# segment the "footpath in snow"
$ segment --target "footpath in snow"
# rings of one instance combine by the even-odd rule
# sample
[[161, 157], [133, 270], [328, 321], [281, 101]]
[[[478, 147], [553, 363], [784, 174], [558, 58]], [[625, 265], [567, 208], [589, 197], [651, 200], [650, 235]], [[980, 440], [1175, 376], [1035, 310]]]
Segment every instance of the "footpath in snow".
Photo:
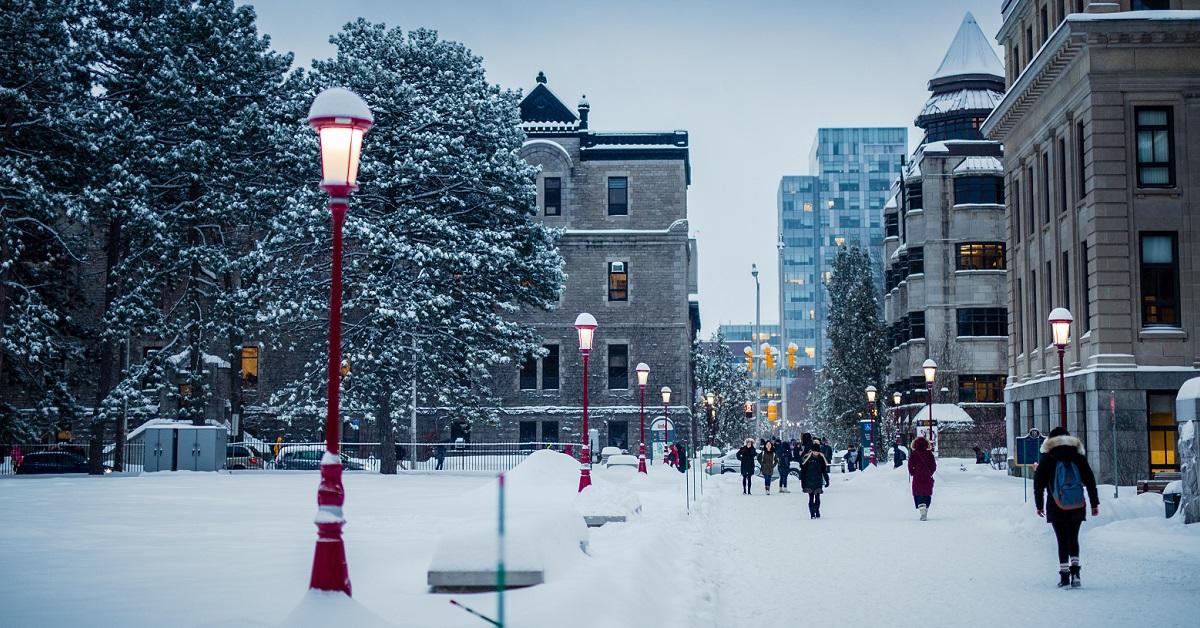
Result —
[[[533, 537], [513, 532], [509, 563], [518, 564], [536, 551], [547, 568], [547, 584], [510, 592], [505, 599], [510, 627], [751, 627], [843, 622], [926, 627], [976, 625], [1071, 626], [1194, 626], [1200, 611], [1200, 527], [1163, 519], [1160, 497], [1101, 489], [1102, 515], [1085, 524], [1082, 540], [1084, 589], [1057, 590], [1053, 535], [1022, 500], [1022, 481], [981, 466], [942, 460], [929, 522], [917, 521], [904, 471], [880, 468], [857, 474], [833, 474], [819, 521], [809, 520], [803, 493], [764, 495], [757, 479], [754, 496], [742, 496], [736, 475], [706, 479], [702, 497], [685, 510], [683, 475], [658, 465], [644, 478], [627, 469], [595, 469], [601, 503], [628, 507], [630, 495], [642, 508], [628, 523], [587, 530], [565, 524]], [[346, 544], [354, 599], [306, 596], [313, 549], [316, 472], [162, 473], [128, 477], [24, 477], [0, 479], [0, 494], [10, 506], [0, 512], [0, 563], [8, 577], [0, 592], [0, 627], [85, 626], [380, 626], [480, 628], [488, 625], [449, 604], [451, 597], [490, 615], [495, 612], [495, 594], [431, 594], [425, 572], [441, 551], [443, 559], [490, 562], [490, 549], [445, 550], [445, 540], [494, 524], [495, 478], [486, 474], [454, 472], [385, 476], [364, 472], [346, 473]], [[511, 523], [560, 516], [592, 507], [576, 498], [577, 465], [541, 455], [539, 465], [511, 472]], [[587, 540], [587, 555], [573, 547], [581, 535]]]

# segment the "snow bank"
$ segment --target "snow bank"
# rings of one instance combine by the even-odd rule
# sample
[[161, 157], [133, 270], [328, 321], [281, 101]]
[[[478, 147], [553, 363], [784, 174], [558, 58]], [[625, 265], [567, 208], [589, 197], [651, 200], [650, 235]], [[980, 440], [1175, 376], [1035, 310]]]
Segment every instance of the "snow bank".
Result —
[[[581, 516], [571, 508], [548, 508], [537, 511], [527, 511], [508, 514], [506, 524], [505, 552], [507, 569], [517, 571], [545, 571], [546, 582], [560, 576], [578, 560], [584, 557], [588, 539], [588, 530]], [[480, 519], [456, 526], [440, 538], [429, 568], [430, 571], [491, 571], [496, 569], [498, 549], [498, 531], [494, 512], [491, 521]]]
[[367, 628], [395, 626], [366, 609], [352, 598], [337, 592], [320, 592], [309, 590], [296, 607], [279, 626], [289, 628], [328, 628], [332, 626], [351, 626]]
[[596, 482], [578, 494], [574, 501], [575, 508], [582, 516], [623, 516], [630, 517], [641, 512], [641, 504], [637, 494], [625, 487], [606, 482]]

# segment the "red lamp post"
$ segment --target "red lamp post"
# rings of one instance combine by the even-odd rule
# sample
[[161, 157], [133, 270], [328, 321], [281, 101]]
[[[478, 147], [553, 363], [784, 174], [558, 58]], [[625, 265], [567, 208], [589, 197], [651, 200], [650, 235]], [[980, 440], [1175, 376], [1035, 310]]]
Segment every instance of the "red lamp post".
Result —
[[578, 489], [581, 492], [591, 484], [590, 474], [591, 466], [590, 436], [588, 418], [588, 371], [589, 357], [593, 344], [594, 334], [598, 325], [595, 318], [590, 313], [580, 313], [574, 324], [577, 331], [583, 367], [582, 380], [582, 419], [583, 441], [581, 452], [581, 474]]
[[661, 388], [661, 396], [664, 408], [664, 422], [663, 426], [664, 440], [664, 445], [663, 460], [665, 464], [668, 461], [669, 441], [669, 428], [670, 424], [669, 417], [669, 404], [672, 392], [669, 387], [665, 386]]
[[330, 195], [329, 206], [332, 217], [333, 237], [327, 395], [326, 450], [321, 462], [321, 479], [317, 493], [318, 510], [315, 520], [318, 532], [309, 589], [341, 592], [349, 596], [351, 589], [342, 536], [344, 493], [339, 445], [339, 408], [341, 345], [342, 235], [349, 194], [357, 189], [357, 174], [363, 135], [373, 126], [373, 116], [368, 106], [359, 96], [343, 88], [329, 88], [317, 95], [310, 108], [308, 122], [319, 135], [322, 172], [320, 187]]
[[933, 400], [934, 384], [938, 367], [937, 363], [931, 359], [926, 359], [923, 363], [922, 368], [928, 391], [927, 401], [929, 436], [930, 447], [931, 453], [937, 452], [934, 445], [935, 442], [933, 414]]
[[877, 447], [876, 443], [879, 439], [878, 432], [879, 427], [876, 418], [876, 410], [875, 406], [876, 402], [877, 390], [873, 385], [869, 385], [865, 390], [868, 401], [868, 410], [871, 428], [872, 428], [872, 450], [869, 457], [870, 464], [877, 466], [877, 456], [880, 452], [876, 451]]
[[1070, 328], [1073, 321], [1073, 316], [1067, 309], [1059, 307], [1051, 311], [1048, 319], [1052, 329], [1053, 342], [1057, 350], [1059, 365], [1060, 403], [1060, 427], [1067, 428], [1066, 409], [1065, 382], [1064, 353], [1070, 338]]
[[638, 471], [641, 473], [647, 473], [645, 438], [645, 427], [644, 423], [645, 415], [645, 390], [648, 382], [648, 378], [650, 369], [645, 363], [639, 363], [635, 369], [637, 375], [640, 394], [640, 435], [639, 454]]

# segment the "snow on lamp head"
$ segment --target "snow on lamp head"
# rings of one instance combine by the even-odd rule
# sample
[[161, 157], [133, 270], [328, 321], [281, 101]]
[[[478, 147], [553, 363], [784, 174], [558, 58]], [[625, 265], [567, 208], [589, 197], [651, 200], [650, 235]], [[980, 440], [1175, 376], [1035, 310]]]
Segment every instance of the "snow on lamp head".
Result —
[[715, 404], [715, 393], [711, 391], [706, 393], [705, 398], [706, 404], [711, 407]]
[[1048, 320], [1052, 328], [1053, 343], [1060, 350], [1064, 349], [1069, 342], [1070, 338], [1070, 328], [1073, 321], [1073, 316], [1067, 309], [1059, 307], [1051, 311]]
[[636, 366], [635, 370], [637, 374], [638, 381], [638, 385], [643, 388], [647, 385], [650, 368], [644, 363], [640, 363]]
[[574, 325], [577, 331], [579, 343], [580, 352], [586, 354], [590, 353], [593, 345], [594, 333], [598, 325], [596, 319], [590, 314], [585, 312], [578, 315]]
[[868, 402], [872, 403], [876, 402], [877, 390], [873, 385], [866, 387], [865, 391], [867, 398]]
[[322, 171], [321, 187], [335, 198], [344, 198], [357, 188], [357, 176], [363, 135], [373, 126], [373, 116], [365, 101], [354, 93], [344, 88], [335, 87], [324, 90], [316, 96], [310, 108], [308, 122], [319, 134]]
[[669, 404], [672, 392], [669, 387], [664, 386], [661, 390], [661, 394], [664, 405]]
[[902, 397], [900, 392], [897, 391], [892, 394], [893, 405], [898, 407], [901, 403]]
[[926, 359], [922, 365], [924, 377], [927, 384], [932, 385], [935, 380], [938, 367], [937, 363], [931, 359]]

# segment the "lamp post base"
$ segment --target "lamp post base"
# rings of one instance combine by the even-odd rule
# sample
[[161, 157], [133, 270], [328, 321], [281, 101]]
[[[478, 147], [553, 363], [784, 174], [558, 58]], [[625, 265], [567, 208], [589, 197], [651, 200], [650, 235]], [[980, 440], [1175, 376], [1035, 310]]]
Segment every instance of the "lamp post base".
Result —
[[591, 484], [590, 472], [591, 468], [591, 455], [590, 448], [585, 444], [582, 449], [581, 454], [580, 480], [579, 481], [578, 491], [581, 492]]
[[644, 442], [640, 443], [639, 452], [638, 472], [645, 474], [647, 473], [646, 450]]
[[[342, 529], [345, 523], [343, 516], [344, 490], [342, 482], [342, 466], [337, 456], [326, 452], [321, 468], [321, 480], [318, 490], [318, 511], [314, 521], [318, 530], [318, 538], [315, 550], [310, 583], [310, 590], [337, 591], [351, 597], [351, 587], [342, 536]], [[337, 462], [330, 463], [330, 457]]]

